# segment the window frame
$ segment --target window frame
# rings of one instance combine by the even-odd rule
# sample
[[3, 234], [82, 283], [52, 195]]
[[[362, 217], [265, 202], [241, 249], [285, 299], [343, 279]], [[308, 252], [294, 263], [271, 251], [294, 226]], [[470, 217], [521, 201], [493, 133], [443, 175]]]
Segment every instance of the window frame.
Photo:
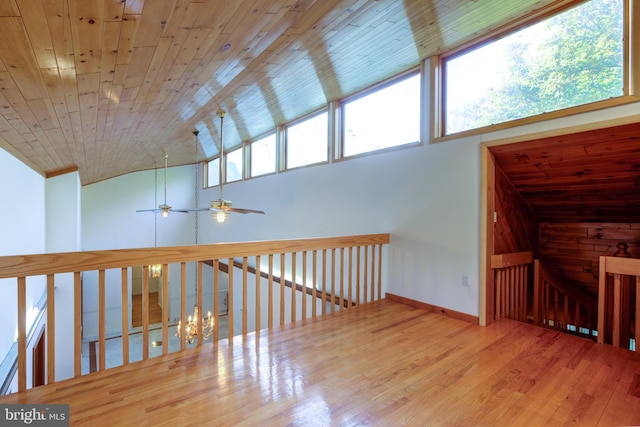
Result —
[[585, 2], [567, 4], [550, 10], [544, 10], [538, 13], [510, 23], [499, 31], [490, 32], [434, 57], [428, 59], [428, 77], [431, 82], [429, 105], [432, 112], [430, 119], [431, 123], [430, 138], [431, 143], [442, 142], [541, 122], [633, 103], [640, 101], [640, 53], [634, 54], [631, 48], [634, 44], [629, 40], [640, 41], [640, 28], [634, 29], [634, 22], [640, 23], [640, 10], [633, 10], [634, 16], [631, 16], [629, 0], [621, 0], [623, 4], [623, 94], [619, 96], [516, 119], [449, 134], [445, 134], [446, 125], [445, 120], [446, 99], [445, 86], [445, 61], [450, 58], [454, 58], [484, 46], [537, 23], [566, 11]]
[[[331, 159], [330, 154], [331, 131], [330, 133], [331, 123], [331, 119], [330, 108], [327, 106], [324, 107], [287, 123], [283, 125], [280, 134], [281, 138], [282, 156], [279, 157], [282, 167], [278, 170], [287, 171], [330, 163]], [[321, 161], [297, 166], [289, 166], [288, 161], [289, 148], [288, 133], [289, 128], [293, 127], [306, 121], [322, 115], [323, 114], [327, 114], [326, 145], [326, 159]]]
[[[246, 147], [245, 158], [246, 156], [245, 168], [246, 172], [245, 174], [245, 178], [250, 179], [257, 178], [274, 174], [278, 173], [279, 169], [279, 150], [280, 152], [279, 145], [280, 147], [279, 141], [278, 132], [277, 128], [273, 130], [249, 141], [245, 143]], [[274, 148], [275, 152], [274, 167], [273, 171], [254, 176], [252, 172], [253, 157], [252, 148], [253, 144], [269, 137], [274, 136], [275, 146]]]
[[[424, 145], [425, 111], [425, 86], [424, 71], [423, 67], [414, 67], [406, 71], [383, 81], [355, 94], [341, 99], [338, 103], [339, 112], [336, 115], [338, 119], [334, 122], [337, 127], [335, 134], [335, 151], [336, 155], [333, 160], [339, 161], [402, 149]], [[417, 141], [366, 151], [350, 155], [345, 155], [345, 112], [344, 104], [364, 98], [372, 94], [385, 89], [413, 76], [417, 76], [420, 81], [419, 86], [420, 109], [419, 114], [420, 119], [419, 128], [419, 137]]]

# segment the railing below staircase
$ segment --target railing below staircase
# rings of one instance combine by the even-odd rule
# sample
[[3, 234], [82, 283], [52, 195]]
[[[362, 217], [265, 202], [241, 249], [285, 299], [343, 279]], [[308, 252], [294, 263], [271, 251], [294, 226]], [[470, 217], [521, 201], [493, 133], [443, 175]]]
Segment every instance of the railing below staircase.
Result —
[[580, 335], [591, 338], [595, 329], [597, 304], [596, 299], [582, 293], [565, 284], [565, 280], [548, 269], [544, 268], [540, 260], [534, 260], [531, 251], [493, 255], [491, 259], [491, 267], [494, 271], [494, 284], [495, 320], [507, 318]]
[[544, 267], [540, 260], [534, 260], [533, 324], [575, 334], [592, 339], [595, 328], [595, 316], [597, 312], [597, 300], [585, 294], [566, 284], [566, 280], [551, 270]]

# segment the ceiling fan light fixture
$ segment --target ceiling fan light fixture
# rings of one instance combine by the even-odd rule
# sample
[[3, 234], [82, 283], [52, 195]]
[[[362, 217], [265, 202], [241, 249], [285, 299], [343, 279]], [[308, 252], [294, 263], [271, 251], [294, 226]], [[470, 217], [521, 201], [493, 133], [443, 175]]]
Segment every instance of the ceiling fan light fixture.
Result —
[[226, 212], [222, 211], [221, 211], [214, 213], [215, 218], [218, 223], [222, 223], [226, 221], [227, 216]]

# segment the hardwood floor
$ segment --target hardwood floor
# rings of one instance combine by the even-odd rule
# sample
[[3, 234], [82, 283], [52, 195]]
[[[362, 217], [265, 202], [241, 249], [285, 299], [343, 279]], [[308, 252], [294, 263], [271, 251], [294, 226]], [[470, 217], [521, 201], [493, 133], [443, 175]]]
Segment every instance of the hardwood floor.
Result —
[[315, 319], [218, 343], [137, 363], [0, 398], [0, 403], [71, 403], [71, 425], [253, 426], [308, 425], [377, 425], [553, 426], [562, 425], [603, 426], [640, 424], [640, 354], [510, 320], [501, 321], [486, 328], [386, 300]]
[[[148, 304], [149, 310], [149, 324], [162, 323], [162, 309], [159, 304], [159, 295], [157, 292], [149, 293], [149, 300]], [[132, 327], [142, 327], [142, 294], [132, 295]]]

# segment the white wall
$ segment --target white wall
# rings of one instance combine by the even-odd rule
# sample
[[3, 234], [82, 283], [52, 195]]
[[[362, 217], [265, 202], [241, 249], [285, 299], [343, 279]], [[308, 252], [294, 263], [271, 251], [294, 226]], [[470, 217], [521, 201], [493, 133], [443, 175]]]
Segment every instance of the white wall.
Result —
[[[0, 209], [0, 256], [23, 254], [45, 253], [45, 179], [26, 166], [4, 150], [0, 149], [0, 200], [2, 200], [2, 209]], [[15, 340], [17, 329], [17, 296], [16, 281], [12, 279], [4, 280], [0, 279], [0, 350], [0, 361], [2, 361]], [[33, 319], [33, 312], [32, 308], [36, 306], [45, 289], [45, 283], [41, 278], [27, 281], [27, 309], [29, 319]]]
[[[386, 291], [412, 299], [474, 315], [479, 313], [480, 207], [480, 144], [485, 141], [523, 135], [639, 114], [638, 103], [462, 139], [381, 153], [329, 164], [310, 167], [224, 185], [224, 195], [234, 206], [264, 210], [266, 215], [233, 215], [223, 224], [218, 224], [206, 213], [199, 213], [199, 243], [296, 238], [390, 232], [391, 240], [387, 253], [388, 264], [384, 279]], [[142, 200], [152, 187], [152, 174], [141, 172], [83, 188], [83, 233], [85, 249], [142, 246], [152, 245], [153, 218], [133, 213], [135, 209], [152, 205], [152, 199]], [[159, 221], [159, 245], [188, 244], [193, 241], [193, 214], [188, 214], [186, 219], [172, 217], [167, 221]], [[169, 199], [183, 193], [185, 204], [192, 198], [193, 169], [189, 167], [187, 172], [169, 171]], [[206, 206], [206, 201], [218, 198], [218, 188], [202, 190], [200, 206]], [[468, 275], [470, 287], [462, 286], [462, 275]], [[117, 234], [121, 239], [112, 242], [109, 234]], [[183, 192], [174, 189], [183, 184]], [[110, 206], [109, 215], [102, 212]]]
[[[74, 172], [47, 179], [45, 184], [46, 194], [46, 252], [72, 252], [81, 250], [81, 185], [78, 172]], [[55, 323], [56, 327], [55, 340], [56, 357], [55, 364], [56, 381], [73, 377], [74, 369], [73, 363], [74, 359], [73, 354], [74, 345], [73, 340], [73, 334], [69, 333], [70, 327], [78, 327], [74, 323], [74, 282], [73, 273], [55, 275]]]

